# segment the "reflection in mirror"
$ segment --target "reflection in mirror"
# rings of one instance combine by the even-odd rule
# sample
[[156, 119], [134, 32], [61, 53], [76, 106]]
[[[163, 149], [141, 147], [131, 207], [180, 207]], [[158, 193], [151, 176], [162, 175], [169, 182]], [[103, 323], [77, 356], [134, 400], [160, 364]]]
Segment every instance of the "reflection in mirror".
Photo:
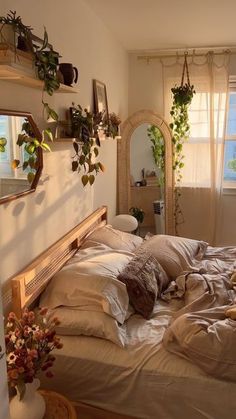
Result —
[[[150, 232], [163, 231], [167, 234], [171, 235], [175, 234], [173, 207], [173, 187], [174, 183], [173, 174], [173, 160], [172, 139], [171, 132], [168, 125], [162, 117], [150, 110], [139, 110], [127, 118], [121, 126], [121, 137], [118, 142], [118, 214], [126, 214], [134, 210], [129, 211], [132, 207], [135, 209], [139, 207], [146, 212], [142, 225], [142, 230], [141, 235], [145, 234], [145, 230]], [[155, 218], [160, 225], [156, 230]], [[161, 217], [156, 217], [156, 215], [161, 215]]]
[[165, 166], [165, 145], [163, 135], [157, 126], [143, 123], [134, 130], [131, 137], [130, 146], [130, 161], [131, 203], [131, 207], [141, 208], [145, 214], [143, 222], [140, 226], [140, 235], [143, 236], [148, 232], [155, 234], [165, 234], [165, 226], [164, 180]]
[[41, 140], [41, 135], [30, 113], [24, 112], [0, 110], [0, 203], [4, 203], [23, 195], [34, 191], [38, 182], [42, 169], [42, 154], [41, 149], [37, 146]]

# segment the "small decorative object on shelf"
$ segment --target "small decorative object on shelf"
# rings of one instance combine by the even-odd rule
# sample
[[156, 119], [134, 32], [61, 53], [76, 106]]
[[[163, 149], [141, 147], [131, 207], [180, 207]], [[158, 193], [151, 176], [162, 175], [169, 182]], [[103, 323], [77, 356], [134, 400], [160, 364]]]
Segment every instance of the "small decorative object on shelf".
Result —
[[72, 171], [80, 173], [82, 169], [84, 173], [81, 178], [81, 180], [84, 187], [88, 184], [92, 185], [95, 181], [95, 177], [100, 171], [104, 172], [104, 167], [101, 162], [95, 161], [99, 153], [100, 142], [98, 136], [94, 131], [94, 127], [93, 114], [86, 109], [81, 109], [83, 108], [79, 105], [72, 104], [74, 105], [70, 108], [70, 117], [71, 135], [74, 139], [73, 145], [75, 153], [72, 163]]
[[55, 335], [55, 326], [60, 323], [56, 317], [51, 320], [46, 319], [47, 309], [41, 309], [36, 319], [34, 312], [25, 309], [22, 316], [19, 320], [14, 313], [9, 313], [5, 337], [7, 368], [8, 380], [10, 387], [15, 387], [17, 394], [11, 399], [10, 406], [11, 419], [24, 419], [29, 416], [30, 411], [32, 419], [42, 419], [45, 411], [45, 402], [41, 395], [35, 392], [39, 385], [39, 380], [34, 381], [40, 371], [45, 371], [48, 378], [54, 376], [50, 370], [56, 358], [49, 353], [55, 348], [60, 349], [62, 345], [59, 338]]

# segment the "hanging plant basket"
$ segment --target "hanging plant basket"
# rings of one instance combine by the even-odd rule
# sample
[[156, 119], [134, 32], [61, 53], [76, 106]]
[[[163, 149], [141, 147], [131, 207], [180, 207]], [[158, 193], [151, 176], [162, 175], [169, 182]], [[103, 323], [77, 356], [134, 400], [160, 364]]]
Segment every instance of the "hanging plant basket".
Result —
[[[173, 169], [175, 172], [174, 204], [175, 231], [178, 236], [178, 225], [184, 222], [183, 213], [179, 201], [181, 194], [180, 186], [182, 177], [181, 171], [184, 166], [183, 143], [188, 140], [190, 133], [190, 127], [189, 123], [188, 110], [194, 95], [196, 93], [193, 85], [191, 85], [189, 75], [187, 60], [187, 54], [185, 54], [183, 69], [182, 74], [181, 85], [173, 87], [171, 91], [173, 95], [173, 102], [170, 114], [173, 121], [170, 125], [172, 131], [173, 155]], [[187, 82], [184, 83], [185, 74], [186, 72]]]

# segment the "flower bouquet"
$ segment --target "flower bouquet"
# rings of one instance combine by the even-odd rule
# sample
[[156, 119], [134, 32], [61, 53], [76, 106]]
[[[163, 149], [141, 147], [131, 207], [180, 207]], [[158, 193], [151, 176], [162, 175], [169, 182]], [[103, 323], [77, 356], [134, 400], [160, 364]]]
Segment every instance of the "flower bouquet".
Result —
[[46, 377], [52, 377], [53, 375], [50, 369], [53, 365], [55, 358], [50, 352], [55, 348], [58, 349], [63, 348], [60, 339], [56, 336], [55, 327], [60, 323], [56, 317], [49, 321], [46, 316], [48, 309], [42, 308], [36, 318], [35, 312], [25, 309], [19, 320], [13, 312], [9, 313], [6, 329], [5, 339], [6, 351], [8, 382], [11, 387], [16, 387], [18, 391], [21, 400], [25, 393], [25, 384], [33, 382], [34, 379], [41, 370], [46, 372]]

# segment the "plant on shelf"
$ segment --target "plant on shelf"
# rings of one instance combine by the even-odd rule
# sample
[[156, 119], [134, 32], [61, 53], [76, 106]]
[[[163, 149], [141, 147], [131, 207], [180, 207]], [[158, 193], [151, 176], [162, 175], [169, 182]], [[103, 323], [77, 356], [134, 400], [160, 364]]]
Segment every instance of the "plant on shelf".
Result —
[[59, 323], [57, 318], [50, 319], [47, 315], [47, 309], [44, 308], [39, 311], [39, 315], [36, 317], [34, 312], [25, 309], [21, 318], [18, 319], [14, 313], [10, 313], [7, 320], [5, 335], [6, 355], [8, 380], [10, 387], [16, 387], [22, 400], [26, 389], [25, 384], [30, 383], [37, 377], [40, 371], [46, 371], [46, 377], [52, 377], [53, 375], [49, 369], [54, 365], [55, 357], [49, 353], [55, 348], [60, 349], [62, 345], [55, 332], [55, 328]]
[[98, 157], [99, 152], [100, 142], [98, 136], [94, 131], [94, 125], [93, 114], [86, 109], [87, 108], [83, 109], [80, 105], [71, 104], [73, 105], [70, 109], [70, 119], [71, 135], [74, 139], [73, 146], [75, 151], [75, 155], [73, 156], [72, 167], [73, 172], [77, 171], [79, 174], [83, 169], [83, 173], [81, 180], [84, 187], [88, 184], [92, 185], [95, 181], [95, 177], [100, 171], [104, 172], [104, 167], [102, 163], [94, 160]]
[[119, 137], [119, 125], [121, 124], [121, 120], [118, 115], [117, 115], [113, 112], [108, 114], [108, 115], [104, 112], [100, 112], [93, 115], [94, 126], [94, 130], [95, 134], [98, 138], [111, 138], [115, 139], [115, 138]]
[[[175, 228], [177, 235], [178, 233], [178, 225], [184, 222], [182, 210], [180, 206], [179, 199], [181, 195], [181, 190], [180, 186], [182, 177], [181, 170], [184, 166], [183, 143], [188, 140], [190, 132], [190, 127], [189, 123], [188, 110], [193, 98], [195, 91], [194, 86], [190, 84], [187, 60], [187, 54], [185, 54], [181, 85], [171, 89], [173, 96], [173, 104], [170, 112], [173, 122], [169, 124], [172, 131], [173, 155], [173, 169], [175, 172], [174, 206]], [[184, 84], [184, 80], [185, 70], [187, 74], [187, 83]]]
[[148, 127], [147, 132], [149, 138], [152, 143], [151, 147], [154, 160], [156, 165], [159, 170], [159, 177], [158, 182], [159, 186], [163, 186], [164, 184], [165, 162], [165, 145], [163, 136], [159, 128], [154, 125], [152, 125]]
[[46, 136], [50, 141], [54, 141], [53, 140], [52, 134], [50, 129], [46, 129], [42, 131], [42, 140], [41, 142], [36, 138], [34, 133], [28, 120], [26, 118], [22, 125], [22, 132], [18, 135], [17, 144], [20, 147], [24, 147], [24, 163], [20, 166], [20, 160], [16, 159], [12, 161], [11, 165], [13, 169], [20, 168], [24, 171], [27, 171], [27, 179], [30, 184], [33, 182], [38, 165], [37, 149], [40, 148], [46, 151], [51, 151], [50, 146], [45, 142]]
[[[13, 46], [17, 58], [18, 48], [28, 51], [31, 55], [37, 71], [38, 78], [43, 81], [43, 96], [46, 91], [51, 97], [55, 91], [59, 88], [60, 84], [57, 72], [60, 56], [58, 52], [54, 51], [52, 45], [49, 43], [46, 28], [44, 28], [44, 36], [42, 41], [34, 35], [30, 26], [26, 26], [22, 21], [21, 17], [16, 15], [16, 12], [10, 11], [6, 17], [0, 15], [0, 24], [2, 24], [0, 31], [4, 40], [3, 30], [6, 25], [11, 26], [15, 36], [18, 35], [18, 43], [16, 46], [16, 40]], [[57, 121], [58, 117], [56, 112], [52, 110], [51, 118]], [[44, 96], [42, 98], [42, 103], [44, 108], [48, 104], [44, 102]], [[7, 38], [4, 43], [8, 44]], [[12, 48], [11, 44], [8, 45]]]

